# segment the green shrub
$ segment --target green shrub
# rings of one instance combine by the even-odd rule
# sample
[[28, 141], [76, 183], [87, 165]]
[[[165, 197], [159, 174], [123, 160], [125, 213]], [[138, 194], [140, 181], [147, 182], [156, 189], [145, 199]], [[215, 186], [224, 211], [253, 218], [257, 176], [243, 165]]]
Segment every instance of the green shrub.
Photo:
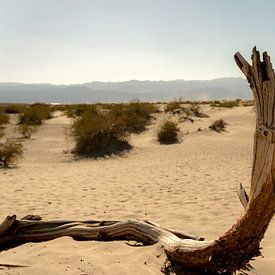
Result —
[[32, 135], [38, 131], [38, 126], [36, 125], [20, 124], [19, 123], [18, 129], [21, 134], [22, 134], [23, 138], [30, 139]]
[[9, 122], [9, 118], [7, 114], [5, 113], [0, 112], [0, 125], [5, 124]]
[[10, 166], [10, 165], [15, 163], [23, 154], [23, 148], [22, 144], [8, 139], [3, 143], [0, 143], [0, 166], [4, 167], [5, 168]]
[[179, 130], [176, 123], [171, 121], [167, 121], [163, 123], [160, 129], [157, 134], [157, 138], [159, 143], [164, 144], [170, 144], [178, 142], [178, 134]]
[[40, 125], [42, 124], [44, 120], [52, 118], [52, 113], [51, 115], [52, 110], [51, 109], [48, 105], [39, 103], [37, 103], [32, 105], [31, 105], [25, 109], [23, 113], [21, 114], [20, 115], [19, 120], [19, 124], [36, 125]]
[[120, 121], [113, 119], [113, 117], [108, 114], [104, 115], [99, 113], [90, 112], [86, 111], [82, 116], [75, 120], [70, 130], [71, 135], [75, 141], [75, 147], [73, 153], [83, 156], [101, 156], [110, 154], [114, 153], [118, 153], [126, 149], [130, 149], [130, 145], [129, 145], [127, 140], [128, 134], [125, 130], [124, 126], [120, 124]]
[[221, 119], [216, 121], [208, 127], [210, 128], [210, 129], [220, 133], [220, 132], [224, 131], [227, 124], [223, 119]]

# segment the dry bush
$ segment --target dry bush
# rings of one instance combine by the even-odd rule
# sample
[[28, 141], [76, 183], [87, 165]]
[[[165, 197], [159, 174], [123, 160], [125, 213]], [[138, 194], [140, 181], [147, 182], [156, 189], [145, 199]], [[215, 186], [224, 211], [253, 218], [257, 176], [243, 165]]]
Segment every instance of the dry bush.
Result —
[[0, 126], [0, 140], [4, 135], [4, 128]]
[[102, 156], [120, 152], [127, 149], [131, 149], [127, 139], [128, 135], [123, 125], [121, 125], [119, 120], [114, 120], [109, 114], [105, 115], [99, 113], [89, 112], [88, 111], [84, 113], [83, 112], [82, 116], [75, 120], [70, 130], [70, 133], [73, 138], [75, 142], [75, 147], [72, 153], [82, 156]]
[[7, 139], [4, 143], [0, 143], [0, 166], [6, 168], [15, 163], [18, 159], [22, 157], [23, 153], [23, 148], [22, 144], [9, 139]]
[[111, 104], [113, 103], [105, 104], [79, 104], [69, 105], [65, 106], [65, 111], [68, 117], [76, 118], [81, 116], [87, 112], [96, 114], [101, 112], [102, 113], [108, 113], [116, 119], [120, 120], [121, 124], [124, 124], [127, 131], [136, 133], [140, 132], [144, 130], [146, 125], [151, 117], [151, 113], [158, 111], [155, 105], [151, 103], [142, 103], [138, 101], [127, 104]]
[[179, 130], [176, 123], [171, 121], [165, 121], [162, 125], [160, 129], [157, 134], [157, 139], [160, 144], [170, 144], [178, 142], [178, 134]]
[[167, 104], [165, 108], [165, 112], [174, 112], [176, 110], [181, 108], [181, 102], [177, 101], [173, 101], [168, 103]]
[[7, 114], [3, 112], [0, 112], [0, 125], [5, 124], [9, 122], [9, 118]]
[[211, 107], [215, 107], [228, 108], [234, 108], [232, 107], [240, 106], [240, 100], [238, 99], [236, 100], [222, 101], [216, 100], [210, 104]]
[[220, 133], [220, 132], [224, 131], [227, 124], [223, 119], [220, 119], [216, 121], [209, 126], [210, 129]]
[[118, 153], [131, 147], [128, 142], [128, 137], [130, 133], [138, 133], [144, 130], [146, 125], [150, 119], [150, 114], [156, 110], [155, 104], [147, 103], [133, 102], [128, 104], [102, 104], [92, 105], [84, 104], [72, 105], [67, 108], [67, 114], [77, 118], [70, 129], [70, 136], [72, 136], [76, 144], [73, 152], [78, 155], [87, 156], [92, 156], [105, 155], [114, 153]]
[[75, 118], [81, 116], [83, 113], [88, 112], [97, 113], [97, 106], [93, 104], [74, 104], [70, 105], [64, 105], [63, 107], [66, 114], [69, 117]]
[[19, 123], [18, 130], [21, 134], [24, 137], [22, 138], [30, 139], [33, 134], [35, 134], [38, 130], [38, 126], [36, 125], [20, 124]]
[[185, 119], [193, 121], [189, 118], [192, 116], [203, 118], [208, 117], [208, 115], [202, 112], [198, 103], [197, 103], [190, 101], [184, 101], [184, 104], [191, 104], [191, 107], [182, 106], [183, 103], [179, 101], [172, 101], [174, 102], [170, 102], [166, 105], [165, 112], [171, 112], [174, 114], [183, 114], [185, 117]]
[[197, 104], [192, 104], [190, 110], [193, 116], [201, 118], [205, 118], [209, 117], [208, 115], [202, 112], [199, 105]]
[[52, 113], [53, 112], [58, 111], [65, 112], [68, 105], [69, 106], [68, 104], [50, 104], [49, 107]]
[[18, 114], [23, 113], [26, 107], [26, 105], [24, 104], [8, 104], [10, 105], [5, 105], [4, 108], [5, 113], [10, 114]]
[[150, 103], [133, 102], [129, 104], [118, 104], [111, 106], [110, 113], [109, 113], [111, 117], [115, 120], [118, 120], [121, 126], [124, 127], [125, 131], [129, 132], [130, 133], [139, 133], [145, 130], [148, 123], [151, 117], [151, 113], [158, 111], [155, 105]]
[[51, 113], [52, 111], [49, 105], [46, 104], [36, 103], [27, 107], [22, 114], [20, 114], [19, 120], [19, 124], [36, 125], [40, 125], [42, 124], [44, 120], [52, 118], [52, 114]]
[[248, 107], [249, 106], [255, 106], [255, 100], [247, 100], [242, 102], [242, 106]]

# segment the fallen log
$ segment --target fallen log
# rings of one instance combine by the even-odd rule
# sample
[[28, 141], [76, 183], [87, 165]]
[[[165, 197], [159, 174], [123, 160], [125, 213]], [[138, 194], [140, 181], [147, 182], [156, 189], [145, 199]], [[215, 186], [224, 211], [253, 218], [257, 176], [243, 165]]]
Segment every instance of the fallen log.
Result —
[[240, 200], [245, 208], [243, 213], [236, 223], [226, 232], [216, 240], [205, 241], [201, 238], [185, 233], [163, 228], [153, 222], [136, 220], [120, 221], [47, 221], [22, 219], [17, 221], [16, 216], [8, 216], [0, 226], [0, 250], [23, 243], [45, 241], [64, 236], [70, 236], [77, 240], [94, 240], [101, 241], [124, 240], [133, 240], [146, 245], [160, 243], [171, 262], [178, 264], [185, 269], [199, 272], [200, 274], [206, 272], [213, 274], [231, 274], [241, 269], [249, 269], [249, 261], [260, 254], [260, 242], [263, 238], [270, 221], [274, 214], [275, 204], [275, 194], [274, 190], [275, 180], [275, 152], [274, 148], [275, 140], [275, 94], [274, 73], [268, 54], [263, 52], [263, 61], [261, 61], [259, 52], [254, 47], [252, 55], [252, 66], [239, 53], [235, 53], [235, 61], [246, 77], [254, 96], [256, 104], [256, 127], [254, 139], [254, 154], [250, 193], [249, 197], [241, 186], [239, 193]]

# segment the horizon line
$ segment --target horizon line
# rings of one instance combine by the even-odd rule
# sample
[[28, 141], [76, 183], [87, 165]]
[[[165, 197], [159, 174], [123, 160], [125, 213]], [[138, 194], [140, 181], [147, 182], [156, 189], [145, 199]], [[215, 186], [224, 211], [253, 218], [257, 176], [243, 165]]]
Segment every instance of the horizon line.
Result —
[[87, 82], [66, 83], [60, 83], [40, 82], [35, 82], [7, 81], [0, 81], [0, 84], [14, 84], [33, 85], [47, 85], [66, 86], [81, 85], [85, 85], [93, 83], [116, 83], [135, 82], [133, 81], [140, 82], [166, 82], [187, 81], [185, 82], [194, 81], [210, 81], [222, 79], [236, 79], [240, 78], [244, 79], [244, 77], [238, 76], [240, 77], [232, 76], [224, 76], [226, 77], [222, 77], [207, 79], [171, 79], [167, 80], [157, 79], [132, 79], [120, 81], [104, 81], [94, 80]]

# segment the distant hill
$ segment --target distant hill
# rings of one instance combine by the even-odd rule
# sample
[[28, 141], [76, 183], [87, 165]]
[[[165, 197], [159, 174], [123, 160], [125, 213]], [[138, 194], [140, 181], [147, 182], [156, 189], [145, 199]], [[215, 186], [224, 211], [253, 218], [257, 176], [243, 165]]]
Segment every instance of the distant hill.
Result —
[[31, 84], [15, 83], [0, 83], [0, 103], [27, 103], [42, 102], [49, 103], [53, 102], [62, 103], [83, 103], [106, 102], [128, 102], [135, 99], [143, 101], [168, 101], [174, 98], [181, 98], [187, 100], [229, 99], [248, 99], [252, 97], [250, 90], [245, 80], [241, 78], [222, 78], [218, 79], [203, 81], [199, 80], [189, 81], [180, 80], [168, 81], [141, 81], [133, 80], [122, 82], [96, 82], [74, 85]]

